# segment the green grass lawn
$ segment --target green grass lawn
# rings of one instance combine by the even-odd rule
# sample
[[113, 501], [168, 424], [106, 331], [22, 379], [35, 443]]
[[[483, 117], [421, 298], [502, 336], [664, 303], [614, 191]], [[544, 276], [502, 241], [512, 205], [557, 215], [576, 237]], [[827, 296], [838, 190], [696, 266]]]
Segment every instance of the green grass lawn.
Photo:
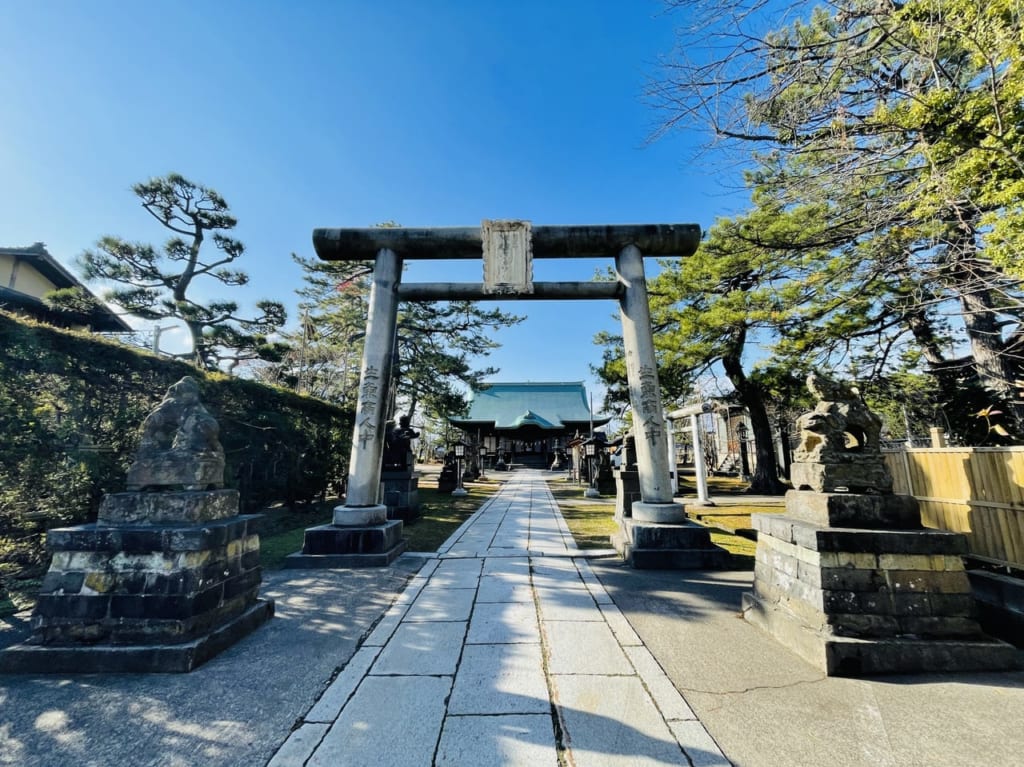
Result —
[[548, 486], [554, 497], [576, 543], [582, 549], [592, 549], [609, 548], [611, 544], [609, 538], [616, 528], [613, 517], [615, 500], [612, 496], [590, 499], [583, 496], [586, 486], [562, 478], [549, 481]]
[[[547, 482], [549, 487], [578, 546], [582, 549], [608, 548], [611, 544], [609, 538], [616, 528], [614, 517], [614, 497], [608, 496], [596, 499], [583, 498], [584, 486], [574, 484], [562, 478]], [[708, 515], [694, 520], [710, 528], [712, 542], [730, 552], [737, 567], [753, 567], [756, 542], [746, 537], [734, 534], [733, 530], [750, 528], [749, 514], [760, 512], [781, 512], [781, 507], [749, 504], [741, 506], [711, 507], [707, 509], [728, 513], [730, 522], [736, 523], [736, 527], [714, 524], [719, 518]], [[719, 492], [726, 492], [726, 486], [734, 492], [741, 491], [743, 486], [738, 480], [726, 483], [717, 483]], [[733, 478], [715, 478], [726, 480]]]
[[[439, 492], [436, 488], [436, 475], [421, 478], [427, 486], [420, 485], [419, 496], [421, 507], [421, 517], [404, 525], [403, 535], [408, 541], [407, 551], [435, 552], [467, 518], [493, 494], [502, 483], [500, 477], [466, 483], [467, 496], [453, 498], [449, 492]], [[266, 511], [260, 535], [261, 565], [269, 570], [281, 569], [287, 556], [302, 549], [305, 528], [332, 522], [332, 509], [340, 502], [335, 500], [319, 506], [315, 511], [298, 513], [270, 509]]]
[[434, 487], [420, 487], [419, 492], [421, 507], [421, 517], [404, 527], [404, 535], [408, 540], [407, 551], [420, 552], [435, 552], [469, 516], [479, 508], [488, 498], [494, 494], [503, 481], [488, 475], [488, 479], [471, 482], [465, 485], [468, 495], [454, 498], [449, 492], [441, 492], [436, 489], [436, 482], [427, 481]]

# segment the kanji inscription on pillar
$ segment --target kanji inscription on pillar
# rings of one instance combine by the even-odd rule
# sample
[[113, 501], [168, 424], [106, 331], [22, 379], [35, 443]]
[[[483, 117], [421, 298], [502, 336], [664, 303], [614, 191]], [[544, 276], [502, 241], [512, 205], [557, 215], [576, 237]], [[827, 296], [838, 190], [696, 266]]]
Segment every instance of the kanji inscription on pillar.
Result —
[[377, 411], [380, 377], [376, 368], [368, 365], [363, 375], [363, 379], [359, 397], [357, 423], [357, 435], [356, 440], [362, 449], [366, 449], [368, 444], [372, 442], [377, 434]]
[[533, 294], [533, 289], [531, 225], [529, 221], [515, 220], [483, 220], [481, 227], [484, 267], [484, 279], [483, 292], [489, 294]]

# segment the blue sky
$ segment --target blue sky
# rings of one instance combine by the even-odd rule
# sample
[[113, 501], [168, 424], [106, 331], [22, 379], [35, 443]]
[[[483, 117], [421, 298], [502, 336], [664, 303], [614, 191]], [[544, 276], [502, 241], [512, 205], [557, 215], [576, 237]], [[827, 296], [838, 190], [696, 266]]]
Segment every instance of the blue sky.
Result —
[[[405, 226], [475, 226], [484, 218], [524, 218], [542, 224], [697, 223], [704, 227], [744, 206], [729, 190], [737, 180], [712, 166], [689, 162], [700, 135], [677, 134], [650, 144], [647, 140], [662, 118], [642, 97], [685, 18], [650, 0], [533, 1], [457, 0], [370, 2], [133, 2], [48, 0], [33, 3], [6, 1], [0, 23], [5, 49], [0, 77], [0, 178], [0, 244], [10, 246], [42, 241], [66, 265], [105, 233], [160, 244], [165, 233], [138, 205], [131, 184], [173, 171], [219, 190], [240, 221], [235, 233], [248, 247], [238, 266], [250, 274], [251, 284], [233, 296], [244, 305], [268, 296], [294, 307], [301, 277], [289, 254], [313, 255], [310, 234], [315, 227], [360, 227], [391, 219]], [[585, 380], [596, 389], [589, 367], [601, 358], [591, 339], [599, 328], [615, 329], [613, 303], [519, 302], [505, 307], [530, 316], [528, 322], [497, 337], [505, 347], [490, 358], [505, 380]], [[539, 279], [590, 279], [595, 263], [538, 263]], [[444, 262], [445, 279], [479, 281], [481, 267]], [[437, 264], [426, 274], [418, 264], [406, 272], [406, 282], [440, 278]]]

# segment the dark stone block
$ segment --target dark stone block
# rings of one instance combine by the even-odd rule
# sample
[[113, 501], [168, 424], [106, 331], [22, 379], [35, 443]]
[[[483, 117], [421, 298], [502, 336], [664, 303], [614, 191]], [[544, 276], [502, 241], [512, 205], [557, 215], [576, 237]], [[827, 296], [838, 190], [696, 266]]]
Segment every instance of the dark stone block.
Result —
[[62, 588], [63, 579], [65, 574], [59, 571], [51, 571], [47, 572], [42, 581], [40, 587], [40, 594], [44, 595], [49, 594]]
[[985, 641], [965, 639], [919, 640], [904, 638], [881, 639], [872, 641], [841, 638], [833, 638], [825, 643], [825, 656], [826, 674], [840, 676], [857, 676], [898, 673], [982, 671], [987, 670], [1011, 670], [1019, 668], [1020, 662], [1015, 649], [1010, 645], [993, 640]]
[[631, 547], [626, 558], [627, 564], [636, 569], [697, 569], [721, 569], [729, 566], [729, 552], [700, 549], [691, 550], [639, 549]]
[[636, 523], [632, 518], [624, 517], [619, 520], [620, 524], [618, 531], [611, 536], [611, 543], [626, 563], [637, 569], [715, 569], [727, 567], [732, 561], [728, 552], [712, 543], [707, 529], [695, 524], [674, 525], [651, 523]]
[[[772, 515], [754, 515], [756, 529], [771, 534], [773, 530], [784, 530], [788, 525], [792, 525], [792, 542], [805, 548], [821, 552], [840, 552], [886, 554], [963, 555], [967, 550], [966, 537], [962, 534], [929, 529], [919, 530], [868, 530], [848, 528], [824, 528], [814, 524], [783, 515], [776, 515], [773, 521], [758, 520], [758, 516]], [[787, 539], [779, 535], [771, 535], [776, 538]]]
[[225, 601], [230, 599], [254, 587], [258, 586], [261, 582], [261, 568], [258, 567], [247, 572], [226, 580], [223, 585], [223, 597]]
[[77, 594], [80, 592], [85, 579], [85, 573], [80, 571], [69, 571], [65, 572], [50, 570], [44, 577], [40, 587], [40, 595], [47, 595], [57, 593], [65, 595]]
[[878, 638], [879, 637], [893, 637], [901, 633], [899, 618], [889, 615], [841, 613], [834, 613], [827, 616], [827, 621], [833, 634], [841, 636]]
[[296, 553], [286, 557], [284, 567], [291, 569], [325, 569], [375, 567], [387, 567], [406, 550], [407, 542], [403, 539], [391, 549], [380, 553], [350, 554], [327, 554], [313, 555], [302, 553]]
[[963, 534], [934, 530], [906, 531], [868, 531], [834, 528], [821, 530], [817, 534], [817, 550], [836, 552], [860, 552], [886, 554], [962, 555], [967, 552], [967, 539]]
[[792, 490], [786, 493], [786, 515], [813, 524], [830, 527], [877, 529], [894, 529], [917, 530], [922, 529], [917, 501], [912, 496], [889, 494], [839, 493], [820, 493], [802, 490]]
[[259, 601], [222, 625], [191, 641], [174, 644], [151, 644], [136, 646], [101, 645], [66, 647], [16, 645], [0, 652], [0, 673], [182, 673], [191, 671], [250, 633], [274, 615], [274, 601]]
[[217, 520], [199, 524], [128, 524], [113, 526], [102, 524], [89, 524], [49, 530], [47, 534], [47, 546], [52, 551], [73, 551], [147, 553], [159, 551], [174, 552], [198, 551], [216, 548], [248, 535], [250, 525], [255, 526], [262, 515], [241, 515], [225, 520]]
[[216, 490], [165, 491], [161, 492], [129, 492], [110, 494], [104, 497], [99, 510], [99, 522], [112, 525], [139, 524], [164, 524], [183, 525], [200, 524], [207, 521], [232, 518], [238, 514], [238, 492], [230, 489]]
[[824, 589], [842, 591], [876, 591], [885, 586], [887, 582], [881, 571], [850, 568], [820, 568], [820, 586]]
[[937, 617], [977, 617], [975, 601], [972, 594], [947, 594], [929, 593], [930, 613]]
[[307, 529], [304, 538], [303, 554], [313, 555], [336, 554], [378, 554], [392, 549], [401, 541], [402, 521], [392, 520], [383, 525], [367, 527], [343, 527], [331, 525], [325, 525]]
[[240, 559], [240, 566], [242, 571], [248, 571], [260, 566], [260, 554], [258, 550], [254, 550], [243, 554]]
[[[925, 594], [891, 594], [890, 599], [892, 606], [892, 614], [896, 616], [927, 617], [935, 615], [933, 599], [935, 595]], [[964, 614], [961, 610], [958, 614]]]
[[148, 553], [166, 550], [164, 530], [158, 528], [150, 530], [135, 528], [126, 528], [121, 530], [121, 551], [128, 553]]
[[91, 524], [62, 528], [55, 528], [47, 531], [46, 544], [49, 551], [81, 551], [114, 552], [121, 550], [121, 543], [120, 530], [108, 528]]
[[199, 551], [225, 546], [228, 536], [227, 527], [221, 526], [215, 527], [200, 527], [180, 528], [168, 531], [167, 550], [176, 552]]
[[900, 634], [929, 638], [954, 637], [958, 638], [973, 637], [979, 639], [983, 637], [981, 628], [977, 620], [969, 617], [927, 616], [901, 616], [897, 618]]
[[162, 619], [164, 620], [123, 618], [109, 625], [109, 636], [103, 641], [112, 645], [175, 644], [189, 641], [202, 634], [201, 630], [191, 631], [194, 619]]
[[876, 613], [881, 612], [876, 609], [866, 610], [858, 592], [844, 591], [823, 591], [823, 605], [825, 613], [860, 614], [866, 612]]
[[61, 580], [61, 588], [65, 594], [76, 594], [80, 593], [85, 579], [85, 572], [66, 572]]
[[632, 519], [623, 520], [623, 527], [628, 531], [629, 539], [635, 548], [644, 549], [684, 549], [707, 548], [712, 546], [709, 529], [693, 523], [679, 524], [639, 523]]
[[143, 590], [146, 594], [159, 595], [187, 595], [195, 592], [203, 580], [196, 571], [187, 569], [177, 571], [170, 574], [154, 573], [146, 573], [143, 579], [143, 589], [132, 591], [125, 590], [129, 593], [139, 593]]
[[75, 595], [53, 595], [41, 596], [37, 601], [34, 615], [44, 619], [51, 618], [65, 618], [86, 621], [99, 620], [107, 616], [110, 605], [111, 597], [105, 595], [91, 596]]
[[222, 601], [224, 597], [224, 584], [217, 584], [198, 593], [191, 599], [190, 610], [192, 615], [202, 614], [216, 608]]
[[115, 595], [111, 597], [110, 614], [111, 618], [126, 618], [160, 620], [180, 620], [189, 618], [196, 613], [194, 606], [194, 598], [182, 595]]

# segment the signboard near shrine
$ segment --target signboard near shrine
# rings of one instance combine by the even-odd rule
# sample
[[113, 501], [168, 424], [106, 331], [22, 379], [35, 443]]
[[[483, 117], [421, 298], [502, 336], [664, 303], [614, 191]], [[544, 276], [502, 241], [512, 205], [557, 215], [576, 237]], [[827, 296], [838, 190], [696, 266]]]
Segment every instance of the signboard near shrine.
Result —
[[483, 248], [484, 278], [483, 293], [488, 294], [533, 294], [532, 245], [531, 222], [518, 220], [485, 220], [481, 222], [481, 231]]

